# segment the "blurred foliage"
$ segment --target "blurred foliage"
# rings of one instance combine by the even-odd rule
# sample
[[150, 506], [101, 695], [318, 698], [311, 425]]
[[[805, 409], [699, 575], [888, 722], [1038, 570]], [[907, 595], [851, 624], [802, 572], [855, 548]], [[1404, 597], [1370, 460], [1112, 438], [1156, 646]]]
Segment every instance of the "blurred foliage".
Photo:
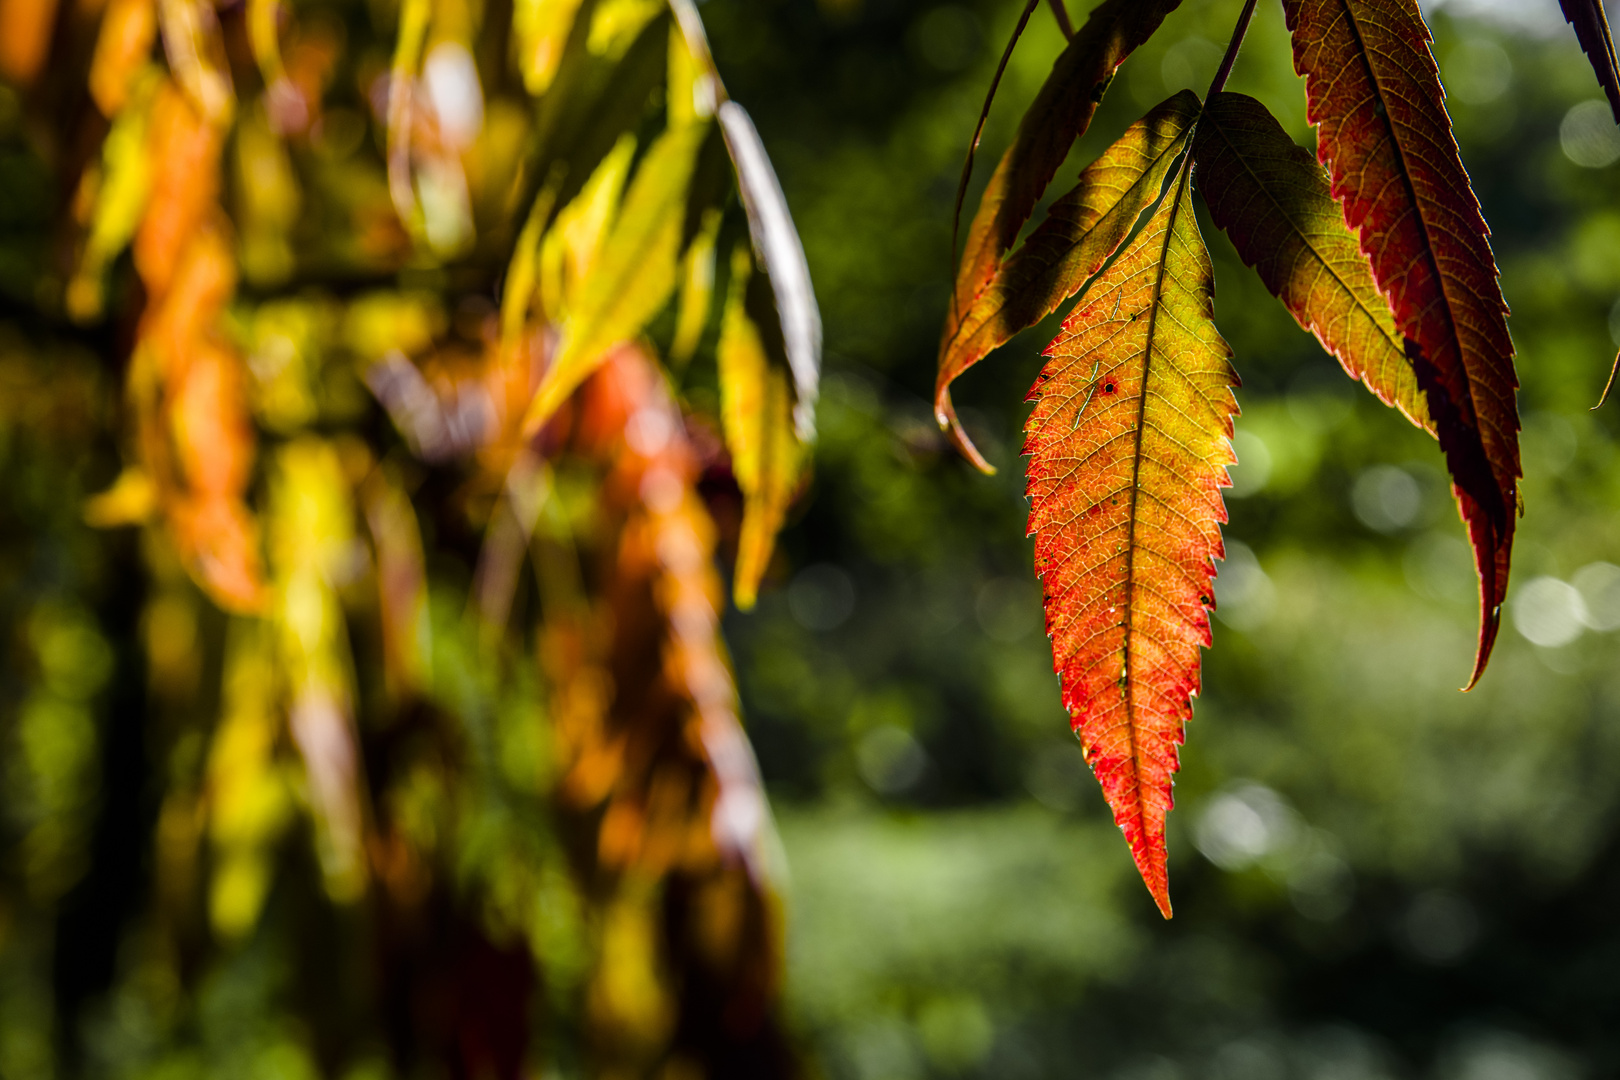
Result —
[[[454, 155], [429, 142], [407, 177], [422, 219], [402, 225], [390, 190], [387, 81], [406, 3], [300, 0], [280, 28], [278, 65], [296, 95], [268, 93], [247, 3], [220, 7], [236, 117], [217, 154], [226, 288], [209, 341], [241, 358], [237, 377], [201, 381], [188, 422], [256, 433], [254, 454], [174, 459], [167, 482], [228, 523], [238, 502], [265, 516], [255, 616], [223, 614], [211, 601], [252, 574], [176, 544], [144, 460], [135, 356], [154, 291], [136, 236], [142, 192], [201, 180], [181, 154], [143, 157], [173, 90], [135, 78], [109, 121], [107, 87], [84, 83], [99, 21], [144, 5], [5, 0], [0, 14], [56, 25], [59, 56], [24, 89], [15, 34], [0, 39], [0, 431], [0, 741], [0, 1076], [504, 1076], [769, 1074], [723, 1026], [770, 998], [775, 893], [755, 886], [785, 853], [785, 1009], [768, 1010], [751, 1051], [833, 1077], [1390, 1078], [1573, 1080], [1616, 1072], [1620, 885], [1620, 467], [1615, 406], [1591, 413], [1620, 329], [1620, 141], [1589, 107], [1600, 93], [1553, 3], [1426, 5], [1461, 147], [1494, 234], [1524, 386], [1526, 504], [1506, 630], [1486, 679], [1465, 696], [1475, 604], [1467, 550], [1428, 440], [1352, 386], [1210, 227], [1219, 321], [1244, 379], [1220, 612], [1170, 828], [1178, 918], [1163, 924], [1135, 877], [1062, 715], [1032, 576], [1015, 439], [1039, 358], [1024, 338], [965, 377], [956, 395], [965, 423], [1002, 473], [982, 478], [948, 452], [930, 417], [934, 346], [949, 287], [950, 209], [962, 151], [1018, 3], [914, 0], [710, 0], [700, 8], [729, 91], [753, 111], [803, 235], [829, 345], [810, 491], [796, 504], [754, 611], [723, 616], [748, 727], [781, 829], [748, 863], [715, 859], [701, 813], [716, 752], [693, 740], [672, 664], [724, 672], [712, 551], [734, 554], [744, 503], [721, 448], [720, 313], [696, 335], [678, 301], [648, 331], [680, 367], [668, 390], [644, 349], [620, 351], [510, 499], [501, 444], [467, 445], [504, 393], [480, 363], [498, 340], [507, 260], [525, 218], [507, 200], [554, 56], [539, 3], [436, 5], [421, 72], [453, 86], [466, 62], [434, 47], [463, 40], [482, 89]], [[1124, 68], [1067, 175], [1166, 93], [1207, 85], [1234, 14], [1226, 0], [1189, 0]], [[1279, 10], [1262, 4], [1229, 88], [1257, 96], [1310, 146]], [[1013, 60], [980, 160], [998, 154], [1062, 41], [1042, 16]], [[395, 426], [372, 392], [379, 371], [428, 392], [435, 423]], [[716, 242], [714, 296], [727, 297], [740, 215], [731, 203]], [[513, 544], [503, 579], [480, 560]]]

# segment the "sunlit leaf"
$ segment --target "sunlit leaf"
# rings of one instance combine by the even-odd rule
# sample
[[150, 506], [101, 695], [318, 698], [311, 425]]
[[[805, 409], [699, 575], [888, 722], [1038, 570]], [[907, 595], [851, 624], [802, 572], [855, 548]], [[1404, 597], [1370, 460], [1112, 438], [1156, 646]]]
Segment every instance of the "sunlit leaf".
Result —
[[682, 262], [680, 293], [675, 330], [668, 353], [671, 364], [678, 368], [688, 362], [696, 350], [708, 322], [714, 292], [717, 238], [722, 219], [721, 211], [711, 209], [705, 212], [703, 225], [684, 255]]
[[519, 64], [525, 87], [532, 96], [543, 95], [550, 86], [561, 62], [563, 50], [582, 0], [516, 0], [513, 9], [513, 29]]
[[1200, 646], [1209, 646], [1215, 558], [1223, 556], [1219, 525], [1227, 519], [1218, 489], [1227, 483], [1236, 378], [1229, 351], [1213, 325], [1213, 271], [1193, 214], [1188, 168], [1182, 167], [1171, 193], [1067, 318], [1030, 397], [1036, 402], [1025, 428], [1035, 565], [1043, 584], [1047, 624], [1065, 707], [1140, 871], [1163, 914], [1170, 916], [1163, 831], [1184, 728], [1200, 685]]
[[353, 498], [335, 449], [327, 443], [307, 436], [283, 446], [276, 455], [272, 472], [268, 518], [269, 547], [276, 580], [272, 614], [290, 699], [289, 728], [305, 764], [311, 808], [317, 824], [316, 840], [327, 891], [340, 902], [357, 899], [367, 877], [362, 840], [362, 777], [353, 724], [353, 680], [344, 617], [333, 583], [342, 575], [353, 544]]
[[411, 143], [414, 89], [432, 8], [431, 0], [403, 0], [400, 6], [399, 26], [389, 73], [386, 123], [388, 186], [396, 213], [407, 229], [414, 231], [419, 227], [419, 210], [411, 178]]
[[93, 215], [78, 266], [68, 287], [65, 304], [73, 318], [87, 322], [100, 316], [103, 306], [104, 279], [109, 266], [131, 241], [146, 209], [154, 170], [148, 151], [148, 123], [152, 96], [158, 80], [149, 77], [135, 93], [129, 107], [118, 112], [102, 146], [101, 181], [97, 190]]
[[134, 265], [149, 293], [155, 297], [166, 291], [186, 244], [217, 209], [222, 132], [199, 112], [192, 102], [171, 82], [165, 81], [156, 93], [150, 117], [147, 154], [154, 167], [151, 183], [150, 209], [142, 218], [133, 243]]
[[1220, 93], [1208, 102], [1193, 148], [1199, 184], [1215, 224], [1227, 232], [1243, 261], [1256, 268], [1268, 289], [1280, 299], [1303, 328], [1314, 334], [1350, 375], [1419, 426], [1433, 432], [1427, 404], [1386, 301], [1378, 291], [1368, 263], [1330, 191], [1327, 176], [1311, 154], [1294, 143], [1261, 103], [1242, 94]]
[[814, 438], [814, 410], [819, 391], [822, 339], [822, 326], [804, 251], [778, 180], [755, 127], [744, 108], [728, 101], [721, 105], [717, 114], [736, 173], [739, 191], [747, 214], [753, 243], [774, 294], [786, 356], [793, 375], [795, 421], [800, 441], [809, 442]]
[[758, 287], [747, 246], [739, 246], [732, 258], [730, 288], [722, 320], [718, 352], [722, 422], [735, 476], [745, 499], [733, 592], [739, 609], [752, 609], [789, 504], [796, 492], [807, 454], [793, 422], [793, 402], [786, 369], [772, 361], [747, 301], [750, 283]]
[[235, 101], [225, 49], [214, 5], [208, 0], [158, 0], [159, 24], [171, 73], [202, 114], [214, 123], [223, 123], [229, 120]]
[[620, 137], [614, 148], [599, 164], [574, 199], [558, 213], [554, 224], [541, 245], [539, 263], [541, 309], [551, 323], [563, 323], [579, 299], [579, 293], [595, 266], [610, 229], [618, 213], [636, 147], [635, 135], [627, 133]]
[[664, 307], [676, 287], [688, 181], [707, 130], [704, 124], [667, 132], [650, 146], [630, 183], [621, 209], [604, 242], [596, 262], [581, 284], [579, 296], [562, 328], [563, 339], [524, 419], [524, 431], [536, 432], [602, 359], [608, 346], [635, 338], [653, 315]]
[[993, 472], [956, 419], [949, 388], [953, 380], [995, 348], [1051, 313], [1083, 287], [1126, 238], [1141, 216], [1160, 198], [1173, 165], [1181, 159], [1199, 109], [1197, 98], [1186, 90], [1161, 104], [1136, 123], [1082, 172], [1077, 185], [1053, 204], [1045, 220], [1001, 266], [959, 318], [948, 319], [941, 347], [935, 395], [936, 418], [962, 450], [982, 471]]
[[1484, 221], [1453, 138], [1426, 26], [1412, 0], [1284, 0], [1297, 69], [1306, 79], [1309, 119], [1319, 125], [1318, 153], [1333, 177], [1333, 191], [1370, 260], [1375, 280], [1388, 300], [1433, 419], [1474, 550], [1481, 591], [1479, 642], [1470, 687], [1481, 677], [1494, 644], [1507, 587], [1519, 497], [1517, 385], [1504, 303]]

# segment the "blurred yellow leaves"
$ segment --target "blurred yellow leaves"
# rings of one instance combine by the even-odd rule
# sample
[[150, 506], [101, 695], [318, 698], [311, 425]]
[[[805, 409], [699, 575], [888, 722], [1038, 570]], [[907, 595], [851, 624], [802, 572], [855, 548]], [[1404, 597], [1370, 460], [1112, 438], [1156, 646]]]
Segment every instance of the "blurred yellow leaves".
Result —
[[796, 493], [808, 454], [797, 438], [793, 417], [794, 405], [788, 368], [770, 358], [761, 337], [761, 328], [748, 313], [747, 296], [754, 261], [746, 245], [739, 245], [733, 253], [731, 285], [723, 317], [718, 357], [721, 380], [721, 416], [735, 476], [744, 497], [744, 514], [734, 581], [734, 596], [739, 609], [751, 609], [790, 502]]
[[275, 579], [273, 618], [277, 628], [280, 662], [290, 697], [290, 730], [304, 760], [309, 802], [317, 823], [317, 845], [328, 891], [337, 900], [357, 899], [365, 884], [359, 763], [352, 722], [353, 683], [344, 618], [335, 585], [353, 574], [357, 549], [354, 541], [352, 495], [336, 449], [326, 442], [305, 436], [282, 447], [275, 460], [270, 489], [269, 544]]
[[80, 260], [66, 291], [65, 303], [70, 316], [80, 321], [92, 321], [102, 314], [104, 279], [109, 265], [130, 242], [146, 210], [154, 172], [147, 143], [150, 104], [160, 80], [153, 74], [138, 80], [132, 93], [121, 86], [118, 96], [122, 107], [125, 97], [134, 96], [128, 107], [115, 112], [113, 123], [103, 144], [101, 163], [86, 170], [77, 197], [89, 214], [88, 230]]
[[513, 14], [513, 31], [518, 62], [526, 90], [533, 96], [541, 96], [550, 87], [562, 58], [564, 48], [581, 0], [515, 0]]
[[607, 234], [593, 268], [581, 285], [579, 299], [562, 325], [563, 340], [536, 393], [524, 421], [525, 432], [536, 432], [602, 359], [608, 346], [635, 338], [654, 314], [664, 307], [675, 289], [688, 186], [708, 125], [697, 124], [663, 133], [649, 148], [630, 183], [622, 207]]
[[233, 621], [227, 640], [223, 692], [223, 712], [209, 752], [206, 775], [209, 812], [207, 833], [215, 854], [215, 867], [208, 894], [209, 920], [216, 933], [226, 940], [239, 940], [254, 928], [273, 874], [273, 845], [291, 820], [294, 805], [291, 788], [274, 751], [282, 729], [277, 659], [268, 630], [256, 622]]

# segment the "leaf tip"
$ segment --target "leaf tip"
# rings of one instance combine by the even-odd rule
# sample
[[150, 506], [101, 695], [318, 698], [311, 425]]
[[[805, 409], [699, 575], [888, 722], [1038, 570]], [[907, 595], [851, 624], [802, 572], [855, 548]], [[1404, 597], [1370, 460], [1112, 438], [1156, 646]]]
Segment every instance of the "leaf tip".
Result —
[[1496, 604], [1485, 611], [1481, 622], [1480, 637], [1476, 660], [1469, 682], [1462, 688], [1462, 692], [1469, 692], [1478, 684], [1488, 664], [1500, 626], [1502, 608], [1501, 604]]
[[1174, 916], [1169, 894], [1166, 861], [1166, 853], [1162, 838], [1155, 842], [1133, 845], [1132, 854], [1138, 870], [1162, 917], [1168, 921]]

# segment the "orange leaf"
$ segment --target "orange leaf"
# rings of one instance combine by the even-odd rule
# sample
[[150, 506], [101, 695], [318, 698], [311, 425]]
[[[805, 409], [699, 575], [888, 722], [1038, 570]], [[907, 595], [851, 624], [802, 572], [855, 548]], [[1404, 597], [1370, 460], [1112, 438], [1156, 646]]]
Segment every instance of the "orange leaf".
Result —
[[1413, 0], [1284, 0], [1297, 71], [1306, 77], [1309, 120], [1319, 124], [1319, 158], [1330, 167], [1334, 192], [1371, 263], [1374, 278], [1388, 300], [1433, 417], [1461, 512], [1472, 540], [1481, 588], [1481, 627], [1470, 688], [1482, 674], [1496, 636], [1507, 587], [1521, 472], [1518, 449], [1517, 381], [1501, 292], [1485, 225], [1453, 137], [1427, 29]]
[[31, 84], [42, 68], [48, 55], [56, 21], [57, 0], [0, 0], [0, 78], [22, 86]]
[[1314, 334], [1352, 378], [1360, 380], [1384, 403], [1396, 407], [1414, 423], [1433, 433], [1434, 425], [1387, 302], [1378, 291], [1368, 264], [1330, 191], [1326, 175], [1309, 152], [1295, 144], [1261, 103], [1242, 94], [1220, 93], [1209, 100], [1193, 146], [1200, 186], [1215, 224], [1226, 231], [1244, 262], [1255, 267], [1268, 289], [1280, 299], [1303, 328]]
[[157, 31], [157, 24], [154, 0], [112, 0], [104, 16], [98, 35], [89, 77], [89, 91], [102, 114], [110, 118], [120, 111], [127, 100], [136, 75], [150, 55]]
[[167, 81], [156, 95], [149, 124], [149, 158], [157, 164], [152, 179], [149, 208], [132, 245], [135, 265], [149, 293], [156, 297], [165, 292], [186, 244], [211, 212], [217, 201], [222, 134], [218, 127], [206, 120], [176, 84]]
[[1047, 625], [1066, 708], [1145, 882], [1165, 916], [1170, 916], [1163, 831], [1184, 728], [1200, 685], [1200, 647], [1211, 643], [1208, 609], [1213, 607], [1213, 559], [1223, 555], [1219, 525], [1227, 519], [1218, 488], [1226, 486], [1237, 380], [1228, 348], [1213, 325], [1213, 277], [1208, 253], [1198, 232], [1190, 197], [1190, 166], [1183, 166], [1170, 193], [1097, 282], [1045, 353], [1049, 359], [1031, 393], [1036, 405], [1024, 428], [1036, 569], [1043, 583]]

